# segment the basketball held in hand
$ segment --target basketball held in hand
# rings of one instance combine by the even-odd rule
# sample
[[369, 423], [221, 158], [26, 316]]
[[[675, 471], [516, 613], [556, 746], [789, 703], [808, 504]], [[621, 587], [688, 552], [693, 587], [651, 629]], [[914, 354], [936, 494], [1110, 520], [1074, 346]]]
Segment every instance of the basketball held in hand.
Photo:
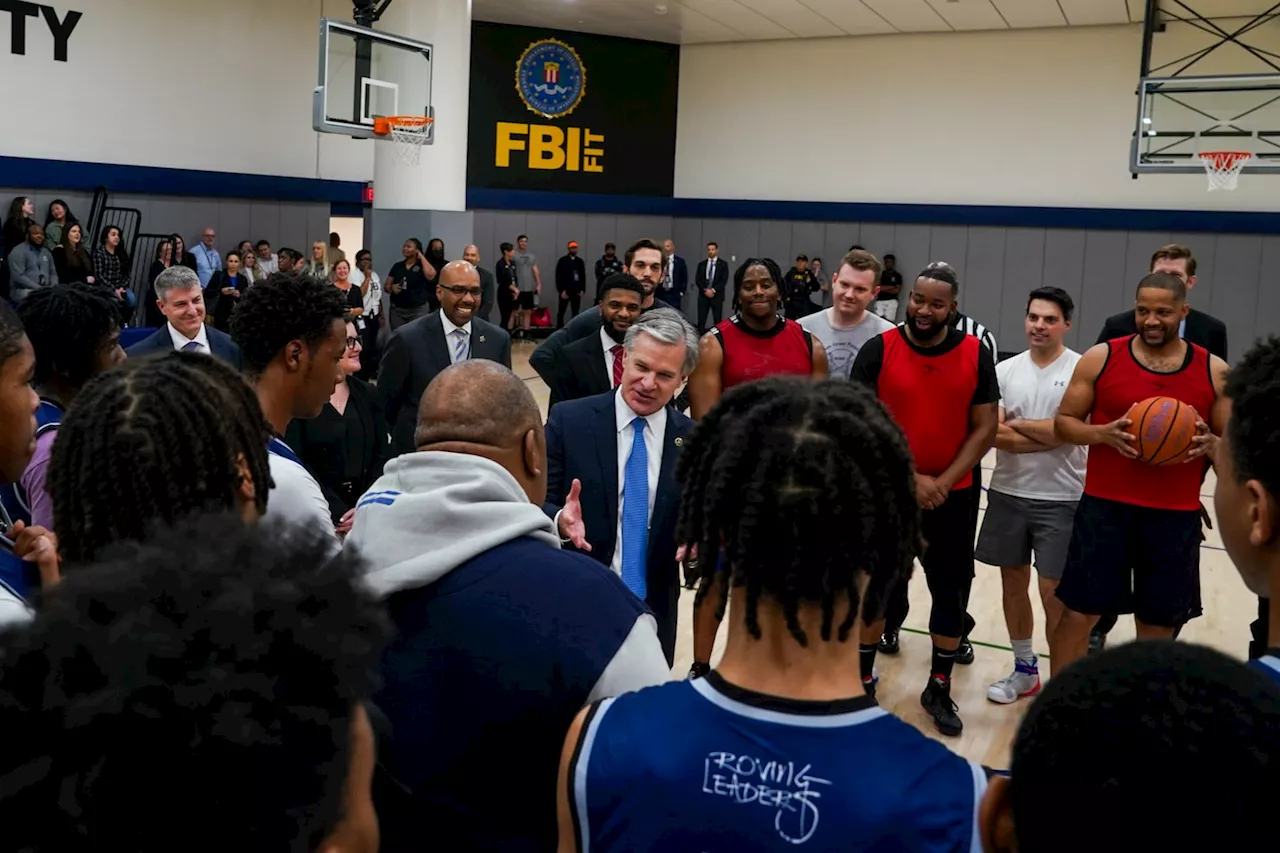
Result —
[[1160, 466], [1179, 464], [1187, 460], [1189, 452], [1195, 447], [1193, 440], [1197, 433], [1196, 427], [1198, 416], [1192, 407], [1174, 398], [1162, 396], [1146, 399], [1136, 404], [1128, 416], [1132, 422], [1130, 429], [1137, 438], [1133, 445], [1141, 460], [1153, 465]]

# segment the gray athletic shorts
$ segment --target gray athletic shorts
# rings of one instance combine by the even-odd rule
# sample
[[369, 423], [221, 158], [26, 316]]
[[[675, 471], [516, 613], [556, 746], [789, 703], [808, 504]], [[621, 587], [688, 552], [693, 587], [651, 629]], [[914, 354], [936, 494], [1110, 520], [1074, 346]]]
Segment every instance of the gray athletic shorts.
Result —
[[1028, 499], [989, 490], [987, 494], [987, 507], [975, 550], [975, 560], [994, 566], [1028, 566], [1034, 553], [1036, 570], [1042, 577], [1052, 580], [1061, 579], [1067, 559], [1078, 501], [1052, 501]]

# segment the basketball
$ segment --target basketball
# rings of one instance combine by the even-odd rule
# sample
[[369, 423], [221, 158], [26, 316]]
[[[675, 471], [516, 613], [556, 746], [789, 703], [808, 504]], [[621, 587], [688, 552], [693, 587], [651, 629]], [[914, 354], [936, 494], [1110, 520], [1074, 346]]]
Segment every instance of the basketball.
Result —
[[1197, 416], [1193, 408], [1171, 397], [1157, 396], [1138, 402], [1129, 416], [1132, 421], [1132, 433], [1136, 436], [1135, 447], [1142, 461], [1158, 466], [1178, 464], [1186, 460], [1188, 454], [1194, 446], [1193, 439], [1196, 435]]

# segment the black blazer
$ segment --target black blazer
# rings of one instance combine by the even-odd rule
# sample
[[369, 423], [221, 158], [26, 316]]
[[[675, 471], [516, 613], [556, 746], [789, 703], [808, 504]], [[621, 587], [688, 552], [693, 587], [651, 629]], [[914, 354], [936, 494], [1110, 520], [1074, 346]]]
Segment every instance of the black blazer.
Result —
[[[439, 310], [399, 327], [389, 336], [381, 357], [378, 386], [386, 402], [386, 418], [392, 429], [392, 457], [415, 450], [414, 435], [421, 395], [436, 375], [453, 364]], [[471, 358], [492, 360], [511, 368], [511, 339], [506, 331], [477, 317], [472, 317]]]
[[562, 402], [609, 392], [613, 390], [612, 376], [606, 373], [604, 361], [605, 352], [598, 332], [568, 345], [562, 350], [550, 391], [549, 409]]
[[[1227, 331], [1224, 322], [1194, 308], [1190, 308], [1186, 321], [1185, 340], [1202, 347], [1225, 361], [1228, 361], [1228, 346]], [[1097, 343], [1101, 343], [1113, 339], [1132, 335], [1138, 332], [1134, 310], [1129, 310], [1107, 318]]]
[[[240, 348], [227, 334], [207, 324], [205, 329], [210, 349], [213, 355], [231, 366], [238, 372], [242, 370], [242, 361]], [[145, 357], [175, 351], [167, 322], [153, 334], [125, 350], [129, 358]]]
[[[294, 419], [289, 425], [285, 441], [298, 455], [319, 484], [329, 505], [333, 521], [337, 523], [382, 474], [390, 453], [389, 430], [381, 398], [374, 386], [354, 376], [347, 378], [349, 393], [346, 415], [340, 414], [328, 402], [318, 417], [307, 420]], [[361, 476], [354, 479], [351, 492], [344, 492], [340, 485], [348, 480], [346, 475], [348, 459], [350, 453], [358, 453]], [[359, 420], [363, 441], [356, 445], [350, 440], [344, 418], [353, 413]]]
[[[580, 498], [586, 534], [592, 548], [588, 555], [608, 568], [615, 554], [619, 507], [618, 456], [614, 392], [561, 403], [550, 414], [546, 425], [548, 481], [546, 512], [552, 518], [561, 508], [574, 478], [581, 482]], [[659, 478], [649, 530], [646, 603], [657, 619], [659, 638], [669, 663], [673, 663], [680, 587], [676, 548], [676, 527], [681, 491], [674, 475], [679, 455], [693, 427], [693, 421], [669, 405]]]
[[729, 279], [729, 264], [721, 258], [717, 258], [714, 280], [708, 283], [707, 274], [708, 261], [704, 260], [699, 263], [696, 272], [696, 283], [700, 296], [709, 286], [715, 290], [715, 295], [709, 299], [712, 303], [723, 303]]

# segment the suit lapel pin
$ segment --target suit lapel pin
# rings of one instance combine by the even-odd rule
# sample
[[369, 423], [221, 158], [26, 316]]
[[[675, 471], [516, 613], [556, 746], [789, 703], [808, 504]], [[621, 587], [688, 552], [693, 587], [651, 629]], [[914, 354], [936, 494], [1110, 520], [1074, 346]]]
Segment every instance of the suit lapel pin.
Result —
[[481, 335], [479, 338], [479, 343], [484, 343], [486, 339], [485, 340], [485, 336]]
[[684, 442], [682, 437], [676, 437], [674, 441], [674, 445], [678, 448], [683, 447]]

